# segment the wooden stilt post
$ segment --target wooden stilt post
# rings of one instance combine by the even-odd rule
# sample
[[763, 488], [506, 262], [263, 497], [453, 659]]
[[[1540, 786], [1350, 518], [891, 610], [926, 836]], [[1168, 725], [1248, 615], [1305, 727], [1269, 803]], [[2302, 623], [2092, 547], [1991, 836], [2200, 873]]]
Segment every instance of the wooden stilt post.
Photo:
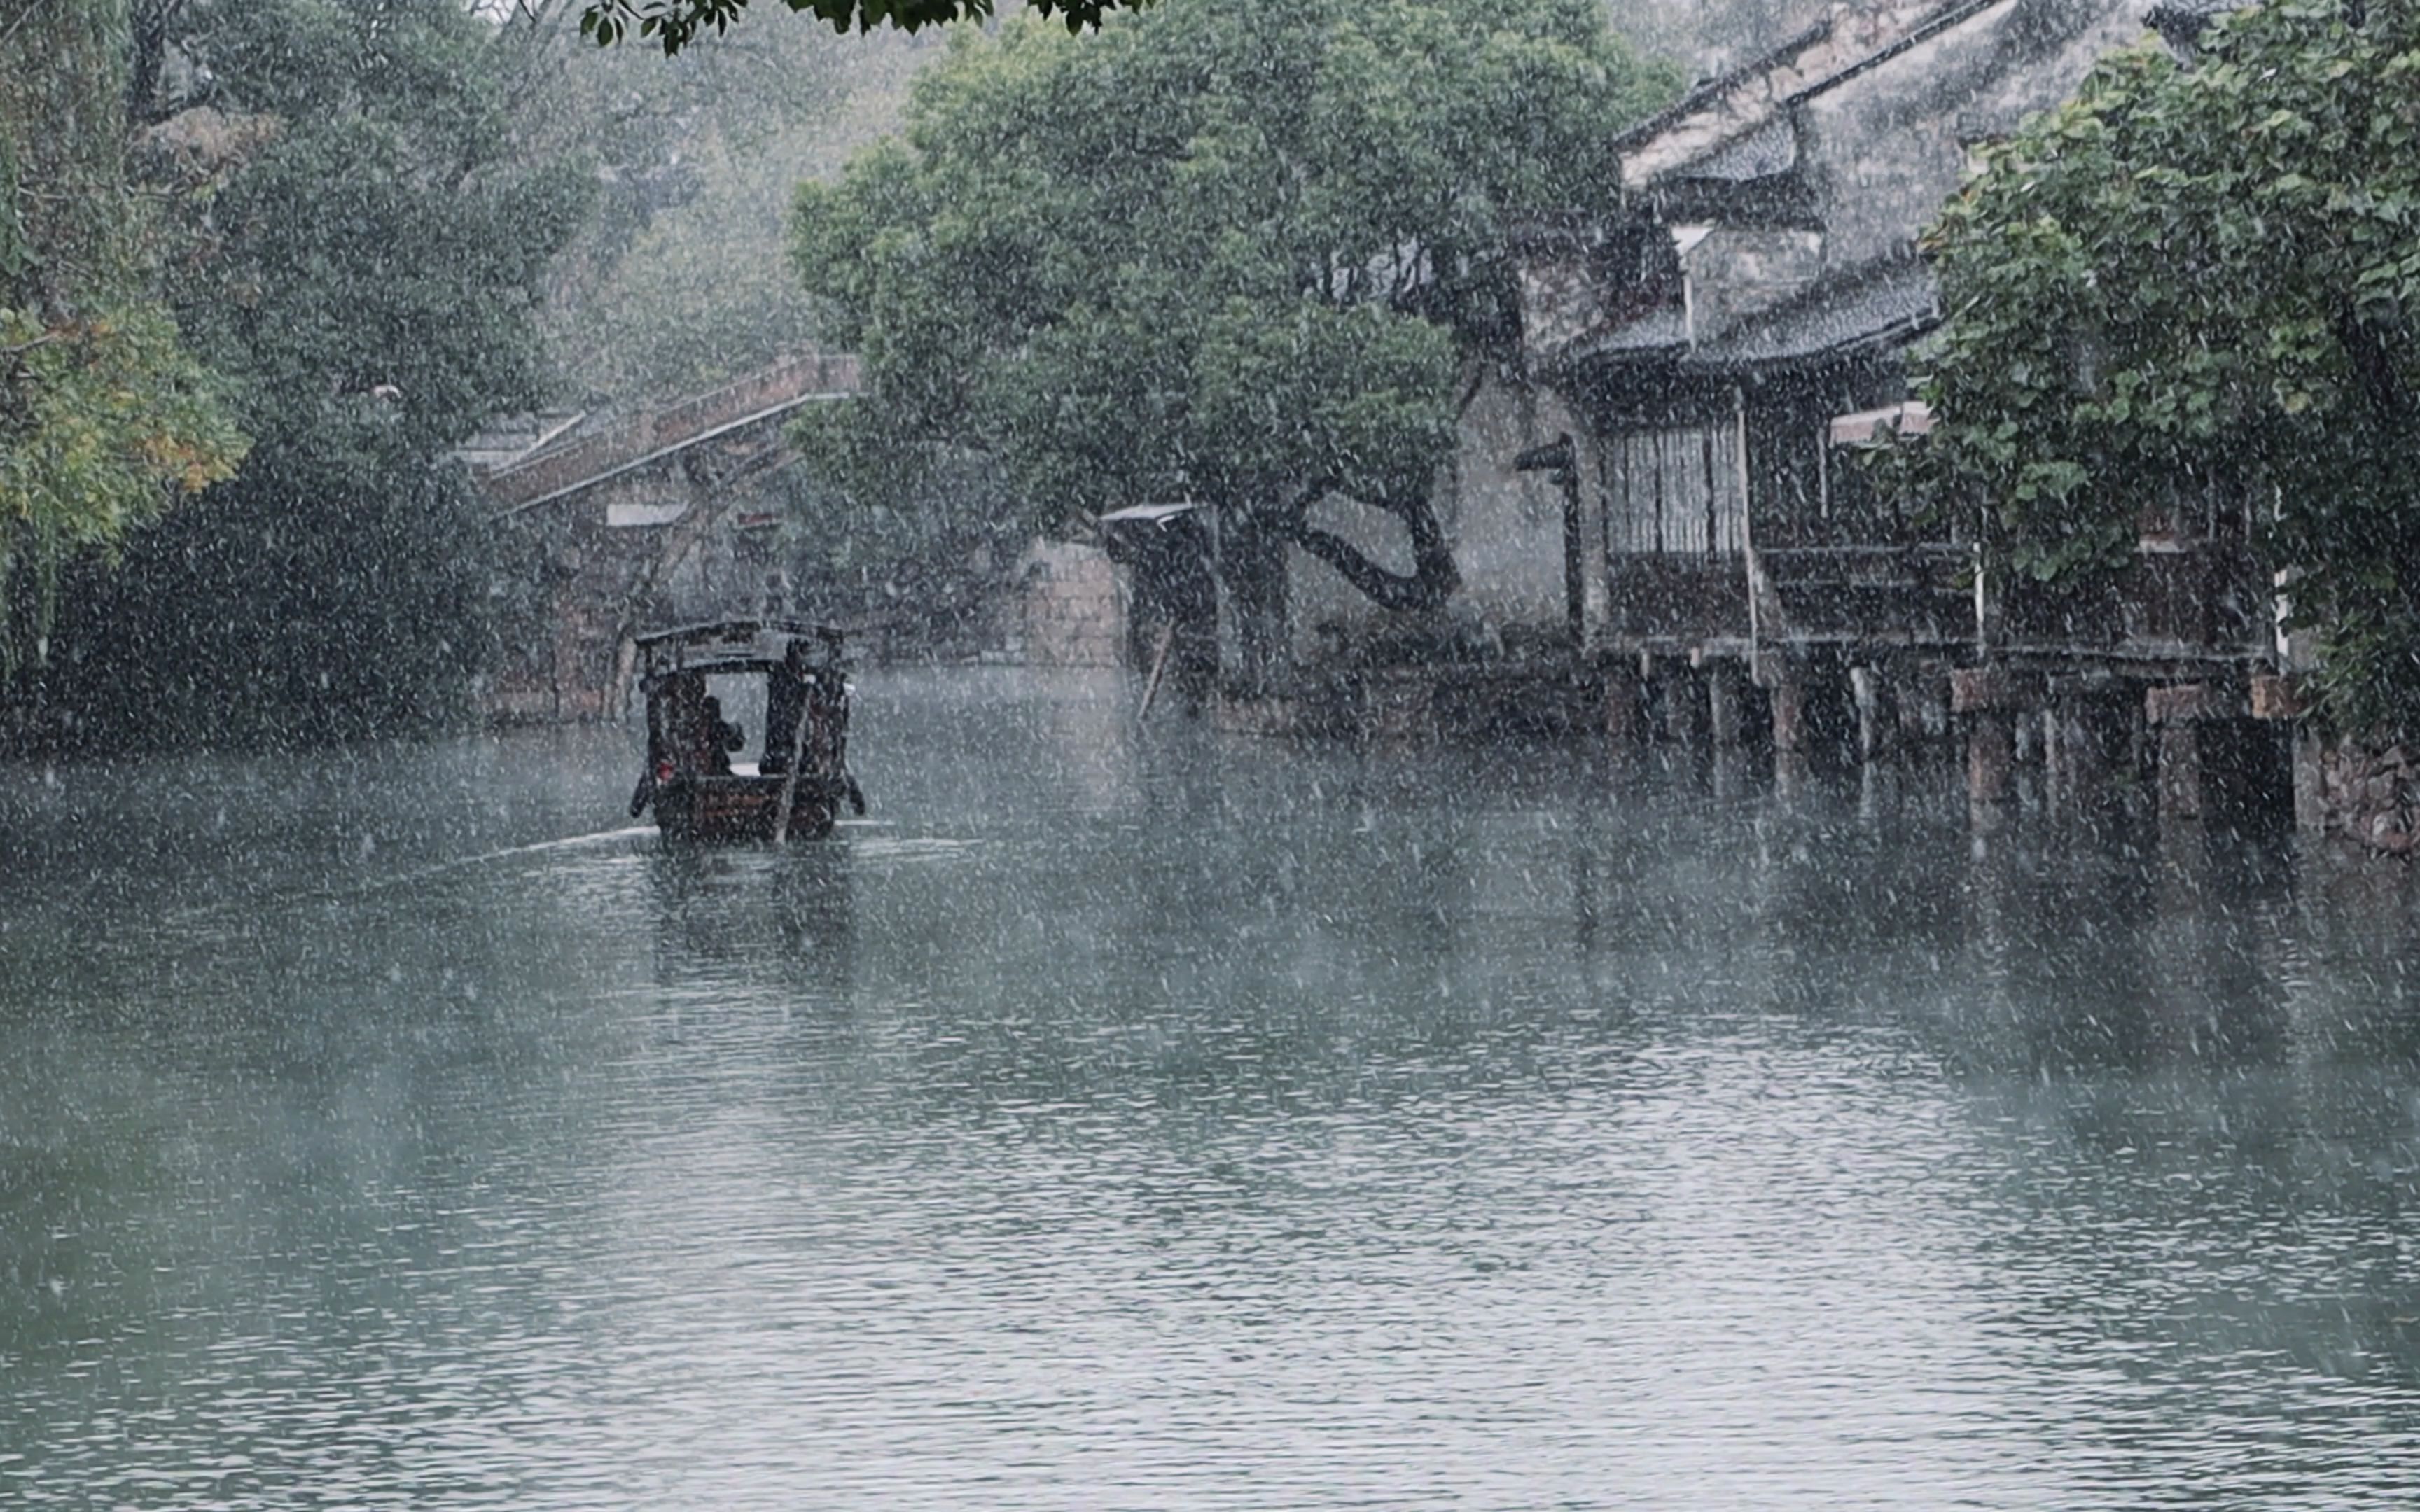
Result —
[[2203, 816], [2205, 801], [2203, 721], [2216, 712], [2216, 700], [2208, 685], [2187, 684], [2148, 689], [2145, 696], [2145, 718], [2156, 730], [2159, 810], [2163, 818], [2194, 819]]
[[1986, 708], [1975, 710], [1968, 716], [1967, 756], [1968, 787], [1970, 801], [1986, 804], [1998, 803], [2009, 796], [2015, 760], [2016, 715], [2003, 708]]
[[1805, 720], [1806, 709], [1805, 687], [1793, 672], [1782, 675], [1770, 686], [1773, 742], [1776, 753], [1799, 754], [1805, 749]]
[[1871, 764], [1884, 750], [1887, 739], [1885, 722], [1886, 702], [1883, 674], [1872, 666], [1854, 666], [1849, 671], [1852, 698], [1856, 717], [1858, 756], [1862, 764]]
[[1624, 753], [1648, 744], [1650, 738], [1641, 716], [1642, 688], [1634, 659], [1626, 656], [1609, 659], [1605, 666], [1602, 678], [1604, 731], [1607, 749]]
[[1729, 659], [1710, 660], [1706, 666], [1709, 733], [1717, 749], [1734, 750], [1743, 744], [1745, 733], [1745, 716], [1743, 706], [1746, 678], [1740, 663]]
[[1969, 803], [1978, 806], [1995, 805], [2009, 796], [2016, 757], [2017, 710], [2024, 702], [2013, 679], [2004, 668], [1986, 666], [1951, 671], [1951, 711], [1964, 722]]

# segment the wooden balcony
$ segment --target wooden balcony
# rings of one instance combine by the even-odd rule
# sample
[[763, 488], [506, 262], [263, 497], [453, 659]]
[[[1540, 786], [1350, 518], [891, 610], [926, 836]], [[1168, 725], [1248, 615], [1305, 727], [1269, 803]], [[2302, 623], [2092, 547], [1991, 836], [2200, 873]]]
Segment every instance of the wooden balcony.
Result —
[[1964, 548], [1938, 542], [1898, 545], [1838, 545], [1762, 550], [1758, 561], [1771, 590], [1759, 629], [1761, 641], [1951, 648], [1974, 644], [1977, 632], [1968, 552]]
[[2110, 579], [2079, 590], [2055, 591], [2031, 581], [2009, 581], [1998, 593], [1995, 649], [2006, 655], [2043, 657], [2092, 656], [2148, 661], [2242, 661], [2266, 654], [2271, 592], [2250, 550], [2237, 543], [2202, 541], [2180, 545], [2160, 545], [2139, 551], [2126, 568]]
[[1714, 640], [1746, 641], [1751, 630], [1745, 557], [1738, 552], [1646, 553], [1609, 553], [1606, 562], [1608, 594], [1606, 637], [1616, 647], [1662, 642], [1694, 645]]

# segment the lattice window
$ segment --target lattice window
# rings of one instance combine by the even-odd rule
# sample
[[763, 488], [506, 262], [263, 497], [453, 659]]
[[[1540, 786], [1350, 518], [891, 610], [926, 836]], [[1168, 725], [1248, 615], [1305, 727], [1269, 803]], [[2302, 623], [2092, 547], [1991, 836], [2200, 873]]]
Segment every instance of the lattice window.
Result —
[[1702, 425], [1618, 433], [1606, 444], [1608, 548], [1614, 552], [1706, 555], [1744, 551], [1746, 547], [1746, 500], [1740, 474], [1736, 424], [1727, 420]]

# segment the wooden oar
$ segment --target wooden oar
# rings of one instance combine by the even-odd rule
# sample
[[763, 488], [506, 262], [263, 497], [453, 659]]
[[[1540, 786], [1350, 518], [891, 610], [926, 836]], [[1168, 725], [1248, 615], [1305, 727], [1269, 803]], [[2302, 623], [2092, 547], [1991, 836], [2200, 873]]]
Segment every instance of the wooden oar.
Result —
[[1173, 645], [1174, 626], [1172, 622], [1164, 631], [1147, 683], [1146, 688], [1138, 711], [1138, 720], [1148, 717]]

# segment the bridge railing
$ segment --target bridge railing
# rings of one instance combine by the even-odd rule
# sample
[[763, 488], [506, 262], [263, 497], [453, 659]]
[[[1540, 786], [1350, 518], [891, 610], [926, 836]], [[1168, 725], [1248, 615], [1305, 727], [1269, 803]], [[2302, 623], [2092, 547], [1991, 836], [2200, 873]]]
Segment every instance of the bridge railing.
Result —
[[811, 394], [858, 392], [859, 363], [855, 354], [805, 354], [719, 389], [653, 412], [648, 418], [655, 447], [667, 446]]
[[509, 508], [550, 498], [724, 428], [814, 397], [845, 395], [860, 392], [859, 359], [850, 353], [813, 353], [801, 355], [708, 393], [631, 416], [623, 425], [525, 456], [484, 474], [481, 486], [498, 506]]

